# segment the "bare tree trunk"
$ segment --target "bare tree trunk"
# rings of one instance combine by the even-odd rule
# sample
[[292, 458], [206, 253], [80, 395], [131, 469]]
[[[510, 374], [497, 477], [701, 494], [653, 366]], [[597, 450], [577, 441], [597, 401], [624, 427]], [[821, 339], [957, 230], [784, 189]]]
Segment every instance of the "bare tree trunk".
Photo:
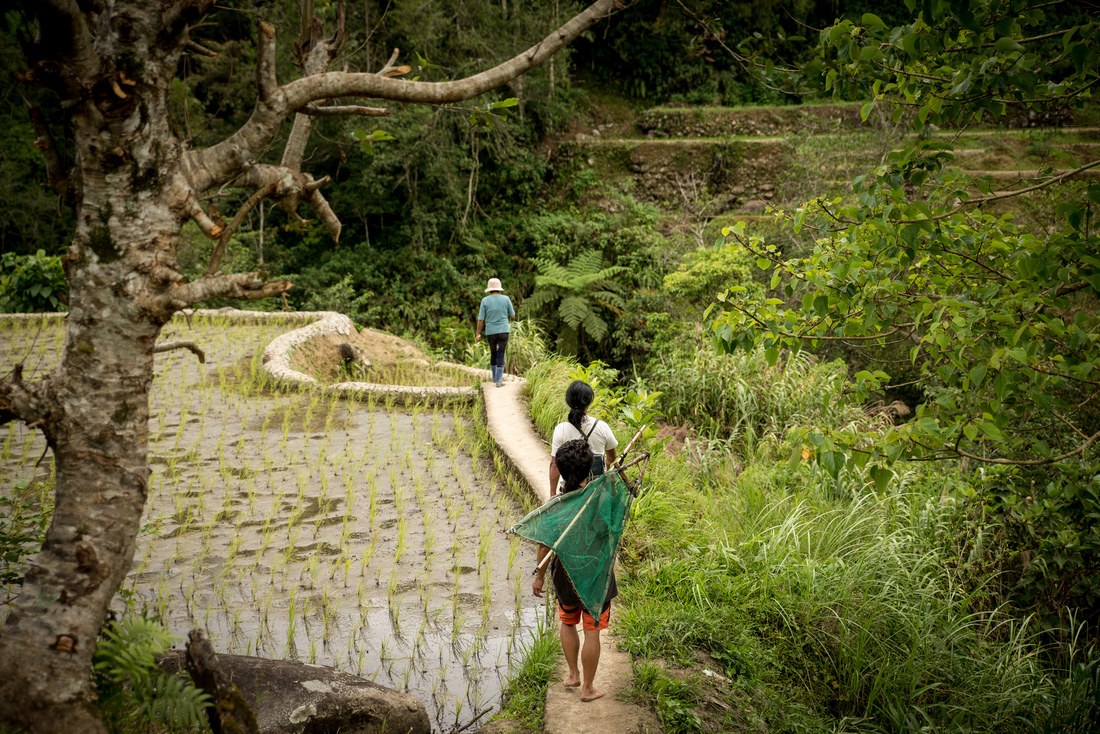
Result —
[[155, 92], [141, 97], [131, 91], [112, 119], [104, 118], [102, 109], [90, 104], [73, 113], [84, 185], [77, 234], [65, 260], [71, 291], [66, 340], [60, 364], [41, 386], [41, 425], [55, 456], [57, 484], [54, 517], [41, 551], [31, 560], [22, 595], [14, 601], [0, 644], [0, 721], [19, 724], [33, 731], [81, 732], [101, 730], [90, 692], [90, 659], [110, 602], [130, 567], [147, 491], [148, 397], [153, 374], [153, 348], [161, 326], [171, 313], [157, 305], [173, 281], [160, 266], [173, 264], [182, 219], [167, 205], [171, 169], [179, 163], [179, 148], [168, 129], [164, 96]]

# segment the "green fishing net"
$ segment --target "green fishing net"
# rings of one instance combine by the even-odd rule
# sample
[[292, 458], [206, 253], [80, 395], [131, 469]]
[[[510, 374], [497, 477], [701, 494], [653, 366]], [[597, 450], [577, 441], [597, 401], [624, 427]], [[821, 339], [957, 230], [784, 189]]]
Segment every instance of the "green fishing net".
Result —
[[548, 546], [556, 553], [587, 612], [597, 618], [602, 611], [609, 587], [614, 562], [632, 497], [630, 490], [618, 472], [610, 471], [591, 481], [582, 489], [556, 496], [515, 524], [509, 531], [522, 537]]

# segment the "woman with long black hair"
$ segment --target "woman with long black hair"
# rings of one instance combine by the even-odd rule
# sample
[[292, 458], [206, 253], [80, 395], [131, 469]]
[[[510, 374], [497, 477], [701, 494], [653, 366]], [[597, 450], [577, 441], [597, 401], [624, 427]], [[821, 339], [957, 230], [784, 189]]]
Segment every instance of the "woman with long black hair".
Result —
[[615, 460], [618, 442], [607, 423], [587, 415], [587, 410], [594, 399], [594, 392], [591, 386], [580, 380], [571, 383], [566, 391], [565, 397], [566, 403], [569, 408], [568, 420], [557, 425], [554, 430], [551, 445], [551, 455], [549, 471], [550, 487], [550, 496], [557, 495], [561, 476], [556, 460], [558, 449], [567, 441], [578, 439], [585, 440], [594, 455], [591, 476], [597, 476], [603, 473], [606, 466], [610, 466]]

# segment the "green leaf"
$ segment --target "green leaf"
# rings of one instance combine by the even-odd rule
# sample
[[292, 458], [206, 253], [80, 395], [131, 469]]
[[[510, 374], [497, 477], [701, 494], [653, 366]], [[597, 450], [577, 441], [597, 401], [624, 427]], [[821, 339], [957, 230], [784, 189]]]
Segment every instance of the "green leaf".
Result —
[[998, 426], [994, 422], [987, 420], [983, 420], [980, 425], [982, 433], [989, 439], [998, 442], [1003, 442], [1006, 440], [1006, 436]]
[[876, 15], [872, 13], [863, 13], [861, 20], [861, 25], [866, 28], [885, 28], [886, 26], [884, 22]]
[[995, 50], [1000, 53], [1022, 52], [1025, 48], [1013, 38], [1005, 36], [998, 39], [994, 45]]
[[976, 364], [970, 371], [969, 377], [970, 379], [970, 385], [972, 388], [976, 388], [980, 386], [984, 380], [988, 370], [987, 364]]
[[872, 466], [869, 470], [871, 477], [875, 484], [877, 491], [882, 492], [886, 489], [890, 481], [893, 477], [893, 471], [887, 468], [876, 466]]
[[845, 463], [845, 455], [840, 452], [827, 450], [819, 451], [818, 458], [818, 462], [832, 477], [837, 478]]
[[1078, 73], [1082, 73], [1085, 69], [1088, 62], [1089, 54], [1089, 50], [1088, 45], [1084, 42], [1079, 42], [1072, 45], [1069, 50], [1070, 56]]

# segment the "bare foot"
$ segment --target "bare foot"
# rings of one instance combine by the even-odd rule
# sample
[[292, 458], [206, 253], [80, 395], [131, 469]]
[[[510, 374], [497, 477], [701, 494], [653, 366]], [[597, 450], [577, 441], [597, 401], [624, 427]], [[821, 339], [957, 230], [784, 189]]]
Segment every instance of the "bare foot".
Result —
[[573, 688], [581, 686], [581, 680], [579, 674], [577, 674], [565, 678], [563, 681], [563, 686], [567, 688]]
[[593, 689], [587, 693], [582, 691], [581, 698], [581, 702], [590, 702], [603, 697], [607, 694], [604, 690], [597, 689]]

